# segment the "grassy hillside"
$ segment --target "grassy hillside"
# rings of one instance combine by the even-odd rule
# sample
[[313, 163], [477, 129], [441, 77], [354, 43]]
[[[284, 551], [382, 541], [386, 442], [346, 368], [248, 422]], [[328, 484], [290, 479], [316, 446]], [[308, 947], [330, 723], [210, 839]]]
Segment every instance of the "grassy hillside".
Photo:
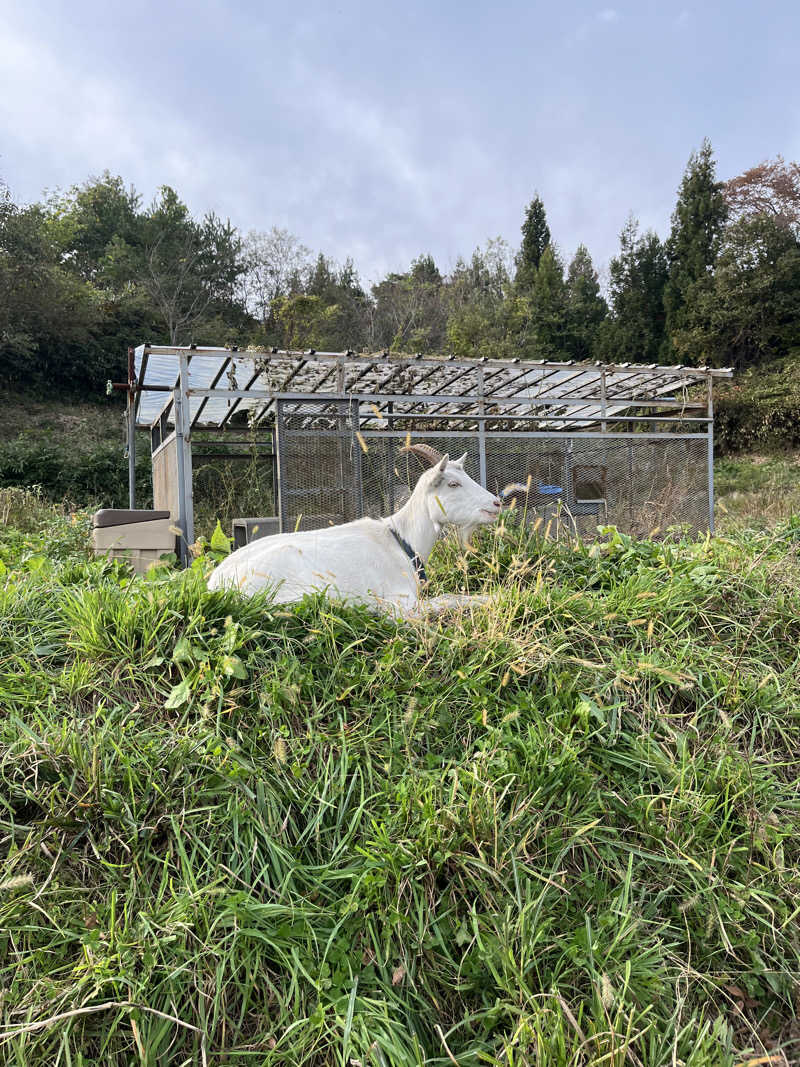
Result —
[[443, 545], [431, 567], [435, 589], [494, 588], [494, 604], [440, 625], [399, 625], [314, 598], [291, 610], [204, 589], [202, 569], [130, 580], [123, 568], [86, 560], [82, 522], [5, 493], [8, 524], [0, 537], [0, 702], [0, 838], [5, 859], [0, 887], [0, 1059], [17, 1067], [62, 1064], [486, 1065], [756, 1065], [800, 1061], [798, 901], [798, 744], [800, 740], [800, 526], [795, 519], [772, 530], [672, 546], [609, 536], [591, 549], [546, 543], [503, 527], [464, 563], [452, 545]]
[[800, 451], [768, 454], [751, 453], [747, 455], [739, 454], [718, 459], [715, 463], [716, 516], [717, 526], [723, 531], [752, 526], [766, 528], [800, 513]]
[[[12, 486], [39, 486], [50, 499], [79, 505], [112, 506], [128, 506], [128, 468], [125, 456], [126, 436], [121, 402], [102, 404], [56, 402], [8, 394], [0, 397], [0, 488]], [[138, 495], [141, 506], [149, 506], [152, 498], [148, 433], [141, 431], [138, 437], [137, 472]]]

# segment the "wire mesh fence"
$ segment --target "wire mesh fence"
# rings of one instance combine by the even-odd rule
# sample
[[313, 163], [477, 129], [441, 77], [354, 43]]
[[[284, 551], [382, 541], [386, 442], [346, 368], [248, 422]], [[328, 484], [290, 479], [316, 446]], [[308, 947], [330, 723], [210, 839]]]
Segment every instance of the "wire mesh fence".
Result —
[[558, 519], [558, 528], [590, 537], [598, 525], [612, 524], [633, 535], [664, 534], [674, 528], [694, 534], [709, 528], [708, 439], [705, 435], [504, 430], [492, 428], [502, 423], [487, 418], [483, 432], [474, 416], [450, 421], [447, 429], [409, 429], [387, 425], [378, 430], [375, 419], [360, 420], [358, 405], [341, 401], [336, 411], [317, 409], [312, 401], [278, 409], [279, 507], [283, 530], [315, 529], [365, 516], [379, 517], [390, 514], [404, 504], [426, 464], [407, 447], [423, 442], [455, 458], [467, 453], [465, 468], [471, 476], [521, 510], [527, 521]]
[[233, 519], [244, 516], [261, 517], [275, 515], [275, 460], [271, 442], [229, 442], [228, 449], [218, 442], [196, 442], [192, 454], [195, 527], [196, 535], [210, 536], [218, 519], [226, 532], [230, 533]]

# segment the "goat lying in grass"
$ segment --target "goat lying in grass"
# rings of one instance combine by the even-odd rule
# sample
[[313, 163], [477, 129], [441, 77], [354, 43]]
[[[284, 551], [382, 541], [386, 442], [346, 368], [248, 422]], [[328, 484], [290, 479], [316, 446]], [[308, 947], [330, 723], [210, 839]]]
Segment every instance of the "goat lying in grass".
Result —
[[432, 468], [422, 473], [408, 501], [394, 514], [384, 519], [365, 518], [325, 529], [284, 534], [254, 541], [230, 554], [210, 575], [209, 589], [233, 586], [249, 596], [268, 587], [274, 589], [276, 603], [296, 601], [310, 591], [325, 590], [339, 599], [372, 604], [398, 615], [418, 614], [475, 602], [486, 598], [451, 596], [422, 600], [422, 587], [426, 581], [425, 564], [445, 525], [454, 525], [465, 545], [476, 527], [493, 522], [500, 513], [501, 502], [469, 477], [464, 470], [465, 455], [453, 462], [445, 454]]

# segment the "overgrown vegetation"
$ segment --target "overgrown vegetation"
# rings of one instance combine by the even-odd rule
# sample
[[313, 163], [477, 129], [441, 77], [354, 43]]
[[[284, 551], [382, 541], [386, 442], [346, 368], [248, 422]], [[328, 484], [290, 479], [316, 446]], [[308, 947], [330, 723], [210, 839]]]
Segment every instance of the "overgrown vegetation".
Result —
[[4, 858], [0, 889], [0, 1049], [7, 1064], [310, 1064], [685, 1065], [791, 1064], [800, 1058], [797, 751], [800, 740], [800, 526], [795, 518], [769, 531], [674, 544], [633, 541], [610, 530], [594, 547], [551, 543], [505, 524], [459, 567], [453, 546], [444, 545], [430, 568], [436, 588], [491, 588], [496, 600], [467, 618], [410, 627], [313, 598], [292, 609], [205, 590], [202, 560], [182, 575], [163, 567], [134, 580], [122, 565], [88, 559], [84, 520], [6, 490], [0, 587], [0, 833]]
[[800, 448], [800, 348], [768, 367], [760, 367], [737, 375], [729, 381], [715, 383], [715, 448], [721, 454]]

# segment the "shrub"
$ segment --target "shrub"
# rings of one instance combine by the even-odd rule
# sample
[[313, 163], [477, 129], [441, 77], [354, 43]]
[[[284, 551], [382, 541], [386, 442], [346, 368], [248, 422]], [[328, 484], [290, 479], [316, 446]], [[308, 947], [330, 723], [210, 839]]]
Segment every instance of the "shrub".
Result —
[[[67, 501], [77, 506], [92, 505], [110, 507], [126, 507], [128, 503], [128, 467], [120, 444], [101, 441], [82, 448], [71, 442], [67, 445], [55, 436], [42, 434], [33, 435], [21, 434], [15, 440], [4, 442], [0, 451], [0, 487], [37, 487], [42, 494], [52, 501]], [[152, 506], [152, 490], [149, 450], [139, 449], [136, 462], [137, 504], [141, 507]]]
[[800, 447], [800, 361], [796, 355], [788, 359], [738, 375], [729, 383], [718, 385], [715, 390], [715, 450], [721, 455], [757, 450], [774, 450]]

